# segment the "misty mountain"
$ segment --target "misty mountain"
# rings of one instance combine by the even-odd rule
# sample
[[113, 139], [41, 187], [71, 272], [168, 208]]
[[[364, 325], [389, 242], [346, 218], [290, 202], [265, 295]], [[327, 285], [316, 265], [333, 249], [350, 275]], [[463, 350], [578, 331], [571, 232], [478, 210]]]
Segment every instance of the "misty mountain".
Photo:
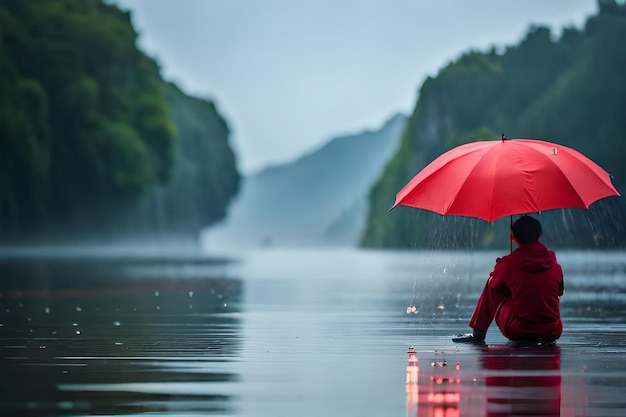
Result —
[[289, 246], [356, 245], [366, 214], [366, 198], [369, 189], [378, 177], [398, 144], [405, 125], [405, 116], [398, 114], [389, 119], [379, 130], [362, 132], [334, 138], [317, 150], [309, 153], [290, 163], [270, 167], [244, 178], [240, 194], [231, 206], [225, 222], [207, 230], [205, 234], [205, 242], [209, 248], [248, 247], [263, 245]]

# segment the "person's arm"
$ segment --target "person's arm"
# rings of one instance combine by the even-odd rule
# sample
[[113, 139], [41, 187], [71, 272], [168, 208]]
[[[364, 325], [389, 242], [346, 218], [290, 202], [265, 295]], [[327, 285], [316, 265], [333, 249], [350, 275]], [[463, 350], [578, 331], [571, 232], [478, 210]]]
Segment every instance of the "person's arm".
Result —
[[496, 263], [493, 270], [490, 274], [489, 279], [489, 287], [496, 289], [507, 289], [505, 281], [505, 267], [506, 261], [501, 258], [497, 258]]

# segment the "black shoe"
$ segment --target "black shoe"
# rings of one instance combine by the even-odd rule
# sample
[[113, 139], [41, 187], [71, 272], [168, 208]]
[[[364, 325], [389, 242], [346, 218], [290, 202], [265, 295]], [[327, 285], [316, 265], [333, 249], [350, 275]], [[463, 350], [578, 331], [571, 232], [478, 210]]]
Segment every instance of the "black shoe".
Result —
[[483, 335], [475, 333], [468, 333], [466, 334], [459, 334], [452, 337], [452, 341], [458, 343], [483, 344], [485, 343], [485, 335]]

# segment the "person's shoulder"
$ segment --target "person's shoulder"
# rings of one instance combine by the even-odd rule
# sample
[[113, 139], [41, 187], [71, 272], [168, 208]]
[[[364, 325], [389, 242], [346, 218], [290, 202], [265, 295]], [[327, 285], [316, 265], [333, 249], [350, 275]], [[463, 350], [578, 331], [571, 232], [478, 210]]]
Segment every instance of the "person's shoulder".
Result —
[[510, 261], [518, 256], [518, 252], [519, 252], [517, 249], [513, 251], [512, 252], [497, 258], [496, 261], [497, 262], [506, 262]]
[[541, 243], [542, 245], [545, 249], [551, 258], [552, 257], [556, 262], [557, 260], [557, 256], [556, 251], [553, 250], [549, 248], [542, 243]]
[[513, 253], [512, 253], [510, 254], [509, 254], [496, 258], [495, 265], [495, 267], [503, 267], [509, 263], [511, 261]]
[[555, 265], [561, 268], [561, 266], [558, 259], [555, 251], [551, 250], [549, 250], [550, 255], [551, 257], [554, 261]]

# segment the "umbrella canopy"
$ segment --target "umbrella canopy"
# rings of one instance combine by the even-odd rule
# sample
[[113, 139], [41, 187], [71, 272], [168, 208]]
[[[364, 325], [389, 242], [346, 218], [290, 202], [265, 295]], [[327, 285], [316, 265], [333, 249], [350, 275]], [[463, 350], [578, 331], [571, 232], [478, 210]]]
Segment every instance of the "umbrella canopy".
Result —
[[532, 139], [506, 139], [499, 141], [480, 141], [459, 146], [443, 154], [427, 166], [399, 191], [393, 206], [404, 205], [428, 210], [444, 215], [455, 215], [479, 218], [489, 222], [501, 217], [517, 214], [533, 213], [560, 208], [587, 208], [598, 199], [620, 195], [611, 182], [610, 175], [594, 162], [575, 150], [558, 144]]

